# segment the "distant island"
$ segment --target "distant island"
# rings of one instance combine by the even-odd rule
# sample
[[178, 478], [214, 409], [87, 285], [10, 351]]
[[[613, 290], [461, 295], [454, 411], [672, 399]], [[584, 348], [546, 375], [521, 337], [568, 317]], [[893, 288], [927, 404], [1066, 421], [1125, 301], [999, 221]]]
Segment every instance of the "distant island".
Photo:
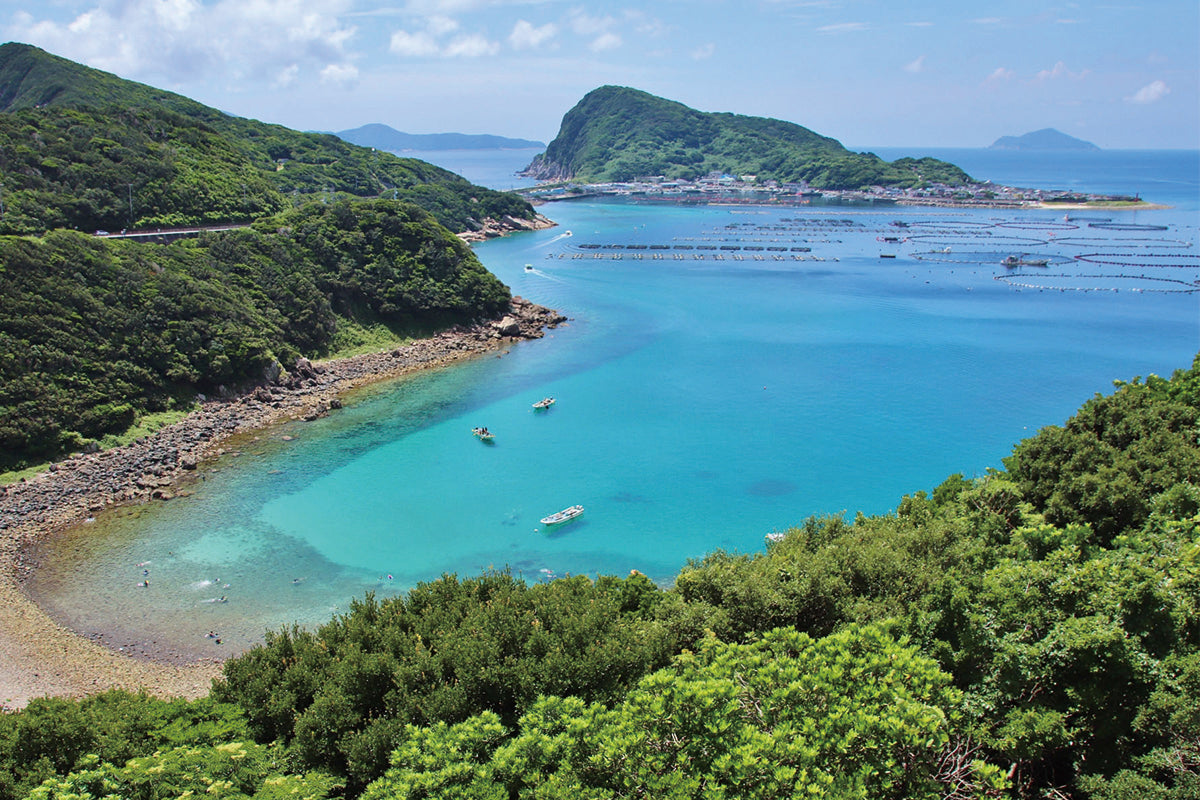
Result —
[[854, 153], [838, 142], [794, 123], [769, 118], [704, 112], [629, 87], [605, 86], [590, 92], [564, 116], [558, 135], [521, 174], [543, 180], [573, 180], [591, 183], [626, 181], [653, 176], [690, 181], [711, 174], [754, 176], [757, 181], [833, 190], [857, 190], [873, 186], [916, 187], [931, 183], [966, 186], [972, 179], [955, 165], [932, 158], [902, 158], [890, 163], [871, 153]]
[[1062, 150], [1095, 151], [1100, 149], [1096, 144], [1070, 136], [1052, 128], [1046, 128], [1019, 136], [1003, 136], [996, 140], [988, 149], [1001, 150]]
[[349, 143], [394, 152], [406, 151], [529, 149], [546, 147], [545, 143], [539, 141], [482, 134], [443, 133], [431, 134], [412, 134], [399, 131], [385, 124], [373, 123], [336, 133], [338, 137]]
[[605, 196], [646, 201], [695, 203], [850, 204], [1002, 208], [1115, 206], [1145, 207], [1138, 196], [1106, 195], [1004, 186], [974, 179], [954, 164], [932, 158], [901, 158], [889, 163], [872, 153], [854, 153], [833, 139], [788, 121], [723, 113], [707, 113], [631, 88], [607, 86], [591, 91], [565, 115], [556, 138], [520, 173], [541, 183], [520, 193], [532, 201], [539, 202]]

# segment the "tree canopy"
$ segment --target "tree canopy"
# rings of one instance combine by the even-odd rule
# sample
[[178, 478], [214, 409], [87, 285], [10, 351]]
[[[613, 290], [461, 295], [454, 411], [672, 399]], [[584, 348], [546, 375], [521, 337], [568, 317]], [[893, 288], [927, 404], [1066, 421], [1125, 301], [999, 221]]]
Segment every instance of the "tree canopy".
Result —
[[328, 352], [340, 325], [355, 317], [381, 322], [400, 334], [493, 317], [508, 307], [510, 291], [478, 262], [470, 248], [417, 205], [389, 200], [308, 204], [259, 221], [254, 227], [161, 245], [98, 238], [67, 230], [50, 231], [43, 238], [0, 236], [0, 468], [13, 468], [68, 452], [128, 427], [139, 413], [189, 405], [196, 392], [262, 380], [279, 364], [290, 368], [298, 355], [319, 356]]

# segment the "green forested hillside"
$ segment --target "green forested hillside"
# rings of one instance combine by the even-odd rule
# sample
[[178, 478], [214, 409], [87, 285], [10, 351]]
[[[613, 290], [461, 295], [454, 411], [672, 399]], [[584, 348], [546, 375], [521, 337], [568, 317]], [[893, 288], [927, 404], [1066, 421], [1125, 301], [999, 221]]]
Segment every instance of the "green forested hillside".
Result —
[[[197, 390], [261, 380], [270, 365], [329, 353], [338, 326], [356, 316], [400, 335], [499, 314], [510, 294], [450, 232], [478, 230], [490, 219], [534, 217], [531, 205], [514, 195], [487, 190], [436, 166], [345, 143], [333, 135], [308, 134], [227, 115], [191, 100], [84, 67], [25, 44], [0, 44], [0, 472], [35, 464], [125, 430], [143, 413], [187, 405]], [[166, 245], [96, 238], [93, 232], [231, 223], [255, 224], [255, 228]]]
[[527, 169], [527, 174], [546, 180], [572, 179], [587, 182], [628, 181], [639, 177], [662, 176], [673, 179], [692, 179], [714, 172], [737, 175], [754, 174], [760, 180], [807, 183], [819, 189], [859, 189], [877, 185], [907, 187], [928, 183], [963, 184], [971, 179], [955, 165], [929, 158], [886, 162], [872, 154], [851, 153], [836, 141], [795, 124], [773, 119], [721, 113], [707, 113], [630, 88], [606, 86], [590, 92], [564, 116], [558, 135]]
[[292, 365], [297, 355], [326, 354], [341, 320], [357, 317], [382, 322], [397, 332], [411, 332], [498, 315], [508, 306], [510, 291], [480, 264], [468, 247], [417, 205], [389, 200], [308, 204], [259, 221], [254, 227], [164, 245], [140, 244], [56, 229], [39, 238], [0, 236], [0, 470], [51, 458], [129, 426], [138, 414], [188, 404], [196, 391], [261, 379], [272, 364]]
[[[670, 589], [641, 577], [575, 577], [530, 585], [506, 573], [435, 580], [393, 600], [364, 599], [317, 631], [281, 630], [230, 663], [208, 699], [185, 705], [114, 693], [77, 703], [35, 700], [26, 711], [0, 716], [0, 798], [175, 797], [188, 790], [220, 797], [514, 798], [1000, 798], [1078, 800], [1193, 800], [1200, 786], [1200, 356], [1188, 371], [1121, 384], [1113, 395], [1091, 399], [1066, 425], [1049, 427], [1017, 446], [1003, 468], [973, 480], [954, 475], [933, 490], [904, 497], [893, 514], [808, 519], [760, 554], [713, 553], [683, 568]], [[1102, 485], [1120, 486], [1121, 503], [1096, 503]]]
[[532, 206], [518, 197], [477, 186], [439, 167], [348, 143], [331, 134], [304, 133], [222, 113], [188, 99], [79, 65], [24, 44], [0, 44], [0, 112], [1, 233], [38, 233], [59, 227], [90, 231], [248, 221], [313, 198], [329, 199], [339, 195], [367, 198], [384, 196], [416, 202], [454, 232], [478, 230], [486, 218], [533, 218]]

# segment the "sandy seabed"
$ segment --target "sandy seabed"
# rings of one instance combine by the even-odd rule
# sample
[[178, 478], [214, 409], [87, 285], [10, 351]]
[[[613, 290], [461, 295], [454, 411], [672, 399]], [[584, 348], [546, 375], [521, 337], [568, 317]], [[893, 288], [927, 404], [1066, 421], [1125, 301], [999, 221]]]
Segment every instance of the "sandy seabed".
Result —
[[195, 698], [206, 694], [221, 671], [223, 658], [183, 664], [137, 658], [94, 642], [58, 624], [27, 596], [21, 585], [36, 567], [31, 554], [36, 543], [113, 505], [169, 501], [202, 461], [221, 456], [223, 444], [233, 436], [285, 421], [314, 419], [340, 407], [339, 397], [351, 388], [498, 351], [518, 340], [538, 338], [567, 318], [516, 296], [505, 319], [455, 329], [391, 350], [316, 364], [301, 360], [284, 379], [229, 398], [206, 401], [184, 420], [128, 445], [99, 453], [79, 454], [55, 464], [32, 479], [0, 487], [0, 708], [19, 708], [40, 695], [78, 697], [111, 689], [146, 690], [156, 695]]

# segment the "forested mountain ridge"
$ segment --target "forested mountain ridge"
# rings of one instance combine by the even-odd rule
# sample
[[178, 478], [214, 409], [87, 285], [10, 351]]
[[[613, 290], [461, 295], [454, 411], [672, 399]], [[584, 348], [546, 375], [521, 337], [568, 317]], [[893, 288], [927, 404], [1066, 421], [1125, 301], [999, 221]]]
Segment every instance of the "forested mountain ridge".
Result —
[[1200, 356], [1188, 371], [1120, 384], [1112, 395], [1094, 397], [1062, 426], [1049, 426], [1016, 447], [1001, 469], [971, 480], [953, 474], [935, 489], [903, 497], [892, 514], [808, 519], [759, 554], [713, 553], [684, 567], [667, 590], [642, 577], [579, 576], [529, 584], [505, 572], [437, 579], [386, 601], [368, 596], [317, 630], [283, 629], [229, 663], [208, 698], [184, 704], [113, 692], [82, 701], [35, 700], [22, 712], [0, 715], [0, 800], [175, 796], [190, 793], [227, 797], [502, 798], [849, 798], [1075, 800], [1195, 800], [1200, 791]]
[[402, 132], [381, 123], [371, 123], [353, 129], [336, 132], [338, 137], [355, 144], [392, 151], [415, 150], [456, 150], [461, 149], [484, 150], [544, 148], [544, 142], [485, 134], [442, 133], [432, 134], [414, 134]]
[[[531, 205], [515, 195], [488, 190], [431, 164], [349, 144], [330, 134], [310, 134], [227, 115], [183, 97], [87, 68], [25, 44], [0, 45], [0, 363], [0, 472], [34, 465], [121, 433], [145, 413], [188, 407], [196, 392], [259, 381], [302, 356], [327, 356], [356, 324], [381, 325], [398, 337], [499, 315], [512, 295], [452, 232], [478, 231], [492, 220], [535, 218]], [[232, 223], [254, 226], [167, 245], [94, 237], [92, 232]]]
[[304, 133], [223, 113], [189, 99], [71, 62], [22, 43], [0, 45], [0, 135], [0, 170], [4, 175], [0, 233], [37, 233], [61, 227], [90, 231], [250, 221], [314, 198], [387, 196], [420, 204], [453, 232], [479, 230], [487, 219], [534, 218], [533, 208], [521, 198], [475, 185], [454, 173], [421, 161], [350, 144], [331, 134]]
[[260, 220], [252, 227], [166, 244], [146, 244], [55, 229], [42, 237], [0, 236], [0, 470], [17, 469], [95, 444], [104, 435], [123, 432], [140, 414], [187, 407], [197, 391], [264, 381], [279, 365], [288, 370], [299, 356], [317, 357], [329, 353], [339, 332], [351, 320], [382, 324], [403, 335], [503, 314], [511, 298], [508, 288], [482, 266], [468, 246], [418, 206], [390, 199], [311, 203]]
[[690, 180], [715, 172], [736, 175], [754, 174], [759, 181], [772, 180], [782, 183], [805, 182], [817, 189], [861, 189], [873, 186], [916, 187], [926, 183], [965, 184], [972, 179], [955, 165], [930, 158], [905, 158], [889, 163], [872, 154], [853, 153], [836, 141], [796, 124], [775, 119], [720, 113], [708, 113], [628, 87], [605, 86], [588, 93], [563, 118], [558, 135], [523, 173], [542, 180], [574, 180], [588, 182], [628, 181], [651, 176]]

